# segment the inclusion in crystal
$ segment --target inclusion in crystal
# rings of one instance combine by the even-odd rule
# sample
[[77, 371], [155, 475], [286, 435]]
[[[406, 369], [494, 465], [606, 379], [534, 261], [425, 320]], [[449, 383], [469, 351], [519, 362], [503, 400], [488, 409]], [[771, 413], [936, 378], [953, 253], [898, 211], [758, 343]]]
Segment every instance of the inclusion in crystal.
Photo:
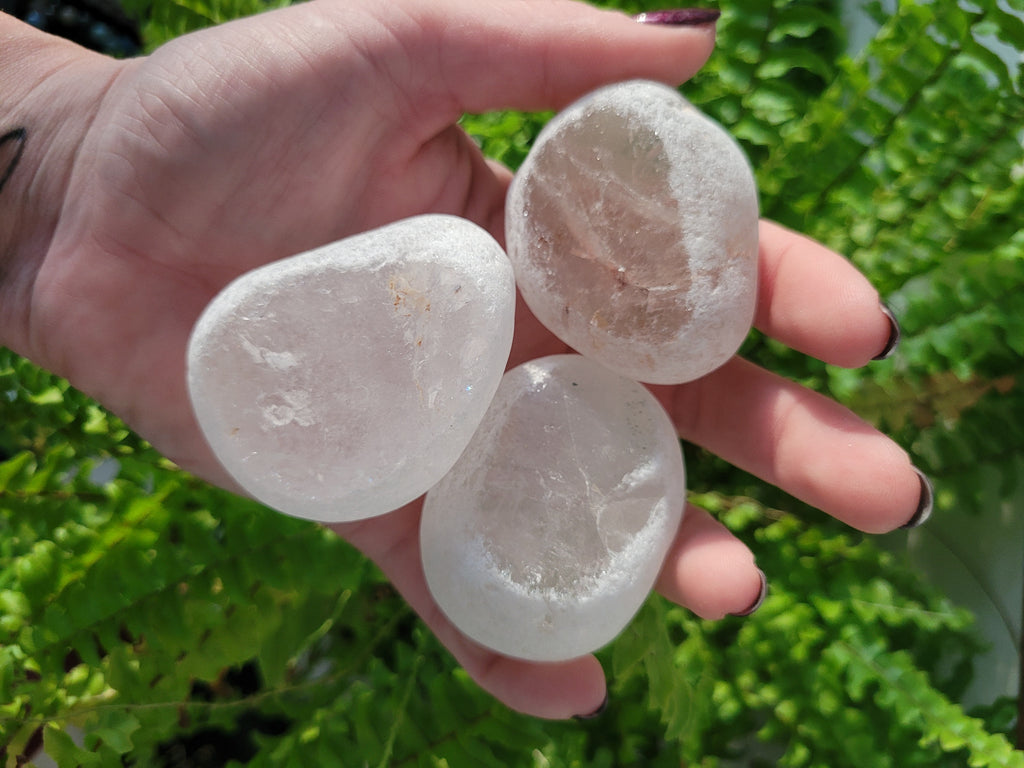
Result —
[[431, 214], [409, 219], [261, 267], [236, 279], [211, 302], [195, 326], [188, 350], [188, 386], [197, 419], [217, 458], [244, 490], [269, 506], [296, 517], [335, 522], [354, 520], [385, 513], [419, 497], [453, 465], [478, 425], [500, 381], [511, 347], [515, 293], [512, 268], [503, 250], [484, 230], [463, 219]]
[[506, 241], [520, 291], [529, 307], [547, 328], [577, 351], [629, 377], [650, 383], [671, 384], [693, 380], [720, 366], [739, 348], [752, 323], [756, 293], [758, 250], [758, 206], [755, 180], [742, 150], [724, 130], [668, 86], [634, 80], [600, 89], [561, 112], [545, 127], [513, 181], [506, 203]]
[[426, 496], [421, 526], [422, 559], [429, 588], [442, 610], [461, 631], [484, 646], [509, 656], [540, 661], [564, 660], [586, 654], [608, 643], [626, 626], [651, 590], [681, 519], [685, 498], [684, 466], [678, 437], [664, 409], [643, 386], [578, 355], [559, 355], [528, 362], [507, 372], [483, 421], [457, 464]]

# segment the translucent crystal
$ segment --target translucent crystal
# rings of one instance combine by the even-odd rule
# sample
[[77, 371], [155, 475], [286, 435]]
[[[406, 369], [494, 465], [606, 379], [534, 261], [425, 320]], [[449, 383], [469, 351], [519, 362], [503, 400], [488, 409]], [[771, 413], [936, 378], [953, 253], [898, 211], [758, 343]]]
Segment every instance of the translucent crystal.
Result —
[[572, 658], [596, 649], [613, 639], [634, 615], [651, 589], [681, 519], [685, 498], [684, 466], [679, 441], [665, 411], [644, 387], [578, 355], [560, 355], [529, 362], [507, 372], [481, 425], [457, 464], [427, 495], [421, 529], [423, 565], [430, 590], [447, 616], [469, 637], [503, 654], [527, 659], [550, 661]]
[[294, 516], [327, 521], [352, 520], [385, 513], [420, 496], [453, 465], [479, 423], [501, 379], [511, 346], [515, 292], [511, 266], [501, 248], [485, 231], [467, 221], [449, 216], [420, 216], [267, 265], [240, 277], [214, 299], [195, 326], [188, 353], [188, 385], [197, 418], [218, 459], [243, 488], [265, 504]]
[[577, 351], [632, 378], [650, 383], [671, 384], [696, 379], [724, 363], [737, 349], [751, 326], [756, 296], [758, 236], [758, 207], [755, 181], [742, 151], [723, 129], [692, 106], [674, 90], [659, 84], [635, 80], [595, 91], [554, 118], [542, 132], [514, 180], [507, 199], [506, 239], [521, 294], [541, 322]]

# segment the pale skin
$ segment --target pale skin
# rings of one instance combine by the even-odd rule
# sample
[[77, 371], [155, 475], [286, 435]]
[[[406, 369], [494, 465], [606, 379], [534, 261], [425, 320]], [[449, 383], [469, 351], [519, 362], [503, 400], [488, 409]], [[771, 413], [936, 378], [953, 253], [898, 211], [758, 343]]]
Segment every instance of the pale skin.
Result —
[[[226, 282], [253, 267], [414, 214], [444, 212], [469, 218], [503, 240], [503, 204], [510, 172], [486, 160], [454, 123], [462, 113], [502, 109], [557, 109], [601, 84], [642, 76], [677, 86], [696, 72], [713, 50], [714, 25], [683, 28], [641, 25], [618, 13], [596, 10], [572, 0], [395, 0], [373, 5], [352, 0], [317, 0], [177, 39], [146, 58], [117, 62], [38, 32], [0, 13], [0, 134], [24, 128], [21, 157], [0, 191], [0, 342], [64, 377], [118, 414], [167, 457], [212, 483], [234, 488], [197, 431], [186, 396], [184, 369], [186, 338], [201, 309]], [[868, 533], [890, 531], [912, 519], [921, 497], [920, 480], [903, 449], [837, 404], [738, 358], [691, 385], [654, 388], [684, 437]], [[836, 365], [862, 366], [883, 349], [891, 331], [875, 290], [844, 258], [801, 236], [765, 221], [762, 226], [757, 328], [796, 349]], [[556, 664], [534, 664], [498, 656], [465, 639], [440, 613], [425, 587], [418, 555], [419, 501], [382, 517], [334, 528], [377, 562], [476, 682], [516, 710], [550, 719], [593, 712], [605, 697], [606, 681], [593, 656]], [[707, 619], [745, 611], [760, 594], [760, 577], [752, 552], [705, 512], [690, 508], [669, 555], [657, 589]], [[520, 304], [511, 364], [565, 349]], [[0, 147], [0, 179], [15, 155], [12, 139]]]

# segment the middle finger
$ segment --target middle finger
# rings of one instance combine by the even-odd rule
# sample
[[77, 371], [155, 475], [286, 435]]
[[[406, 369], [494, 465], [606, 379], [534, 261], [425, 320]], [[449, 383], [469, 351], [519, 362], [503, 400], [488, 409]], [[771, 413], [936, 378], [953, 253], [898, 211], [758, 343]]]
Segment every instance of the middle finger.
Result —
[[651, 388], [664, 404], [682, 436], [806, 502], [861, 530], [872, 533], [888, 532], [913, 520], [924, 500], [924, 481], [902, 448], [840, 404], [740, 358], [733, 358], [724, 366], [701, 379], [684, 386]]

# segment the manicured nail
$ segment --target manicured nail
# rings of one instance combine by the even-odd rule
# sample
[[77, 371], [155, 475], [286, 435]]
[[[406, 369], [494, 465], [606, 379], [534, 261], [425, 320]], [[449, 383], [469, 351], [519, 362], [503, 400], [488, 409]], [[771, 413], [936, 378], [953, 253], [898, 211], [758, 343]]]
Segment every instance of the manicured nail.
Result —
[[722, 13], [717, 9], [709, 8], [682, 8], [678, 9], [660, 10], [641, 13], [633, 18], [639, 23], [675, 26], [699, 26], [715, 23]]
[[871, 359], [875, 361], [885, 360], [893, 354], [901, 338], [901, 331], [900, 326], [893, 312], [884, 302], [881, 306], [881, 310], [888, 320], [890, 325], [890, 332], [884, 348], [879, 354]]
[[918, 505], [916, 511], [909, 521], [900, 527], [903, 529], [909, 529], [917, 527], [923, 524], [930, 516], [932, 512], [934, 500], [934, 489], [931, 481], [923, 472], [915, 467], [914, 470], [918, 475], [920, 484], [920, 496]]
[[605, 712], [608, 706], [609, 700], [608, 693], [606, 692], [604, 699], [597, 709], [588, 714], [578, 715], [574, 716], [574, 719], [582, 721], [591, 720], [597, 718]]
[[764, 571], [758, 568], [758, 573], [760, 577], [760, 589], [757, 597], [753, 603], [745, 610], [731, 615], [738, 617], [745, 617], [751, 615], [761, 607], [767, 595], [768, 587], [767, 579]]

